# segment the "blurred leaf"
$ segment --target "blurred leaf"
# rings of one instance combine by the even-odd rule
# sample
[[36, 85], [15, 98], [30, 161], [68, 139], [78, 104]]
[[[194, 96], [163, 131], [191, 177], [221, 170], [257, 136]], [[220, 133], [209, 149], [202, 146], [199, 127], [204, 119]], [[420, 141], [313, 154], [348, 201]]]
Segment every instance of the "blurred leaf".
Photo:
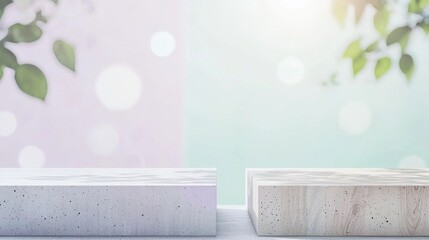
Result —
[[4, 73], [3, 66], [0, 66], [0, 81], [2, 78]]
[[332, 5], [332, 10], [333, 14], [339, 23], [343, 24], [345, 20], [347, 14], [348, 6], [348, 1], [346, 0], [333, 0]]
[[411, 33], [411, 28], [408, 26], [404, 26], [395, 29], [387, 36], [386, 43], [389, 46], [395, 43], [399, 43], [402, 49], [404, 52], [408, 42], [410, 31]]
[[54, 42], [53, 49], [56, 57], [59, 62], [66, 67], [73, 71], [75, 71], [75, 55], [74, 48], [69, 44], [62, 40], [58, 40]]
[[8, 5], [13, 2], [11, 1], [13, 0], [0, 0], [0, 18], [1, 18], [7, 5]]
[[44, 23], [47, 23], [47, 18], [43, 15], [41, 11], [38, 11], [36, 14], [35, 21], [40, 21]]
[[426, 34], [429, 34], [429, 23], [427, 22], [420, 22], [416, 25], [422, 28]]
[[25, 25], [18, 23], [15, 24], [11, 26], [10, 26], [6, 40], [10, 42], [16, 43], [25, 42], [33, 42], [39, 39], [41, 39], [40, 38], [42, 34], [42, 30], [34, 23], [30, 23], [32, 24]]
[[12, 3], [12, 0], [0, 0], [0, 9], [4, 9], [5, 7], [11, 3]]
[[360, 45], [360, 39], [359, 39], [352, 41], [346, 49], [343, 55], [344, 58], [350, 58], [354, 59], [358, 57], [362, 54], [363, 51]]
[[417, 13], [419, 12], [419, 8], [418, 5], [420, 4], [416, 3], [419, 1], [415, 0], [410, 0], [408, 7], [408, 12], [413, 13]]
[[409, 34], [407, 34], [404, 38], [399, 41], [400, 47], [401, 45], [402, 52], [406, 52], [405, 51], [407, 47], [409, 38]]
[[374, 42], [368, 46], [365, 50], [365, 52], [371, 52], [375, 51], [379, 49], [379, 43], [380, 42], [376, 41]]
[[339, 84], [337, 78], [337, 74], [335, 73], [333, 74], [331, 74], [327, 79], [322, 82], [322, 86], [328, 86], [337, 85]]
[[429, 0], [410, 0], [408, 7], [408, 12], [412, 13], [416, 13], [416, 14], [420, 13], [428, 6], [429, 2]]
[[17, 67], [15, 71], [15, 79], [19, 88], [25, 93], [31, 96], [35, 97], [44, 101], [47, 93], [47, 83], [46, 78], [42, 71], [34, 65], [28, 64], [24, 64]]
[[390, 69], [391, 65], [391, 60], [389, 57], [386, 57], [379, 59], [376, 64], [374, 73], [377, 80], [379, 79]]
[[330, 83], [333, 85], [338, 85], [337, 76], [335, 75], [336, 76], [332, 76], [330, 80]]
[[338, 78], [337, 74], [332, 74], [328, 80], [328, 84], [333, 85], [338, 85], [338, 81], [337, 77]]
[[429, 6], [429, 0], [420, 0], [419, 6], [422, 10], [426, 10], [424, 9]]
[[408, 26], [404, 26], [395, 29], [388, 35], [386, 41], [387, 45], [390, 45], [398, 42], [403, 38], [407, 36], [411, 30], [412, 29]]
[[405, 75], [407, 79], [407, 80], [411, 80], [414, 70], [414, 63], [413, 59], [410, 55], [406, 54], [402, 54], [401, 59], [400, 57], [399, 65], [401, 70]]
[[363, 55], [361, 55], [357, 58], [353, 59], [353, 64], [352, 62], [353, 68], [353, 75], [356, 76], [365, 66], [367, 62], [367, 60], [365, 56]]
[[375, 13], [373, 21], [376, 29], [382, 36], [385, 36], [387, 33], [387, 27], [389, 20], [389, 15], [390, 15], [389, 11], [386, 10], [386, 8], [381, 8], [383, 9], [378, 10], [376, 14]]
[[58, 4], [59, 2], [59, 0], [51, 0], [54, 4]]
[[19, 66], [18, 65], [18, 64], [16, 56], [8, 49], [2, 46], [0, 46], [0, 65], [1, 65], [14, 69]]

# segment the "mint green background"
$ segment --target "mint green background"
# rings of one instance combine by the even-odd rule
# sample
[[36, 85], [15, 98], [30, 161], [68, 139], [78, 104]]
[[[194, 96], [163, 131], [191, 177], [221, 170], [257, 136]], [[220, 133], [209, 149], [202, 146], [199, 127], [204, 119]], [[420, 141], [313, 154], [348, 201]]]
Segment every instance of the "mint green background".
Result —
[[[350, 63], [338, 63], [338, 58], [348, 42], [359, 32], [367, 32], [368, 40], [375, 35], [371, 27], [371, 16], [364, 16], [363, 26], [356, 28], [352, 26], [339, 27], [330, 13], [330, 1], [325, 1], [308, 16], [286, 6], [284, 15], [272, 16], [259, 1], [190, 1], [188, 19], [189, 25], [188, 34], [186, 100], [186, 155], [187, 167], [218, 167], [218, 184], [219, 204], [244, 204], [244, 168], [252, 167], [396, 167], [405, 156], [416, 155], [429, 160], [429, 71], [425, 64], [429, 61], [429, 42], [421, 32], [411, 37], [409, 52], [414, 54], [417, 67], [413, 81], [407, 84], [396, 65], [382, 80], [375, 82], [370, 68], [354, 80], [350, 75]], [[372, 118], [371, 125], [365, 133], [357, 136], [349, 135], [341, 130], [338, 123], [338, 114], [343, 106], [352, 101], [364, 102], [371, 110]], [[294, 86], [285, 85], [276, 76], [276, 64], [285, 56], [293, 56], [302, 60], [306, 68], [305, 80]], [[337, 69], [340, 73], [340, 86], [324, 87], [319, 84]]]

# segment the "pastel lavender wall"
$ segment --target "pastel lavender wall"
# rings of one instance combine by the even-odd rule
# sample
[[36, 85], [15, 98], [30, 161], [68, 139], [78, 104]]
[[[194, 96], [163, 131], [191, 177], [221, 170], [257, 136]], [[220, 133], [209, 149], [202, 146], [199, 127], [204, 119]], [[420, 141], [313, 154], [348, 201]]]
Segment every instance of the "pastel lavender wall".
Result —
[[[2, 122], [5, 133], [0, 138], [1, 167], [174, 167], [182, 165], [182, 136], [181, 127], [183, 67], [183, 1], [132, 1], [102, 0], [62, 1], [58, 9], [54, 11], [41, 40], [32, 44], [7, 45], [16, 52], [20, 63], [36, 63], [44, 72], [48, 80], [48, 94], [45, 102], [27, 96], [19, 90], [14, 80], [13, 71], [6, 69], [4, 78], [0, 81], [0, 113], [10, 120]], [[102, 71], [118, 65], [136, 75], [140, 90], [135, 97], [125, 104], [125, 110], [113, 110], [98, 97], [96, 85]], [[36, 7], [53, 8], [47, 1], [15, 1], [3, 18], [1, 29], [7, 29], [9, 22], [16, 20], [25, 22], [34, 12]], [[75, 46], [77, 58], [77, 72], [73, 73], [58, 63], [52, 51], [52, 42], [59, 38], [65, 39]], [[170, 53], [159, 56], [151, 44], [151, 38], [158, 32], [168, 32], [173, 38], [174, 46], [170, 45]], [[100, 91], [109, 97], [109, 90], [115, 91], [115, 85], [106, 85]], [[158, 51], [163, 51], [162, 41], [158, 45]], [[135, 89], [137, 85], [131, 83], [128, 88]], [[7, 130], [13, 130], [13, 134], [8, 134]]]

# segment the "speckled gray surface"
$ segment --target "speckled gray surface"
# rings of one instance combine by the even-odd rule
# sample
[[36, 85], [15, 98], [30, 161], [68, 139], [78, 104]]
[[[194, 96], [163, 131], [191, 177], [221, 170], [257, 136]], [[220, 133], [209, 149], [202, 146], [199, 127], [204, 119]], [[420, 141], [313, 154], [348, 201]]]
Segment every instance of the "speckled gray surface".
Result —
[[39, 170], [2, 169], [0, 173], [0, 235], [17, 236], [47, 236], [51, 235], [78, 236], [211, 236], [216, 234], [216, 170], [202, 169], [187, 170], [161, 169], [48, 169]]
[[290, 169], [275, 170], [253, 169], [247, 171], [248, 197], [248, 210], [259, 235], [276, 236], [417, 236], [429, 236], [429, 170], [379, 169]]
[[[143, 237], [112, 237], [108, 238], [104, 237], [94, 237], [89, 239], [97, 240], [102, 240], [106, 239], [111, 240], [127, 239], [134, 240], [142, 239], [147, 240], [182, 240], [186, 239], [197, 240], [209, 240], [213, 239], [232, 240], [271, 240], [288, 239], [292, 240], [301, 239], [322, 239], [321, 237], [278, 237], [258, 237], [255, 232], [249, 217], [245, 208], [245, 206], [220, 206], [218, 209], [217, 219], [218, 217], [218, 233], [216, 237]], [[43, 240], [60, 239], [79, 240], [88, 239], [87, 237], [69, 237], [65, 238], [61, 237], [34, 237], [30, 238], [22, 237], [0, 237], [0, 240]], [[351, 238], [337, 237], [325, 237], [324, 239], [328, 240], [332, 239], [333, 240], [349, 239]], [[377, 237], [369, 239], [381, 239], [386, 240], [399, 239], [397, 238], [389, 237], [385, 238]], [[426, 238], [416, 238], [409, 237], [405, 238], [399, 238], [402, 239], [428, 239]], [[367, 237], [365, 238], [354, 237], [353, 240], [368, 239]]]

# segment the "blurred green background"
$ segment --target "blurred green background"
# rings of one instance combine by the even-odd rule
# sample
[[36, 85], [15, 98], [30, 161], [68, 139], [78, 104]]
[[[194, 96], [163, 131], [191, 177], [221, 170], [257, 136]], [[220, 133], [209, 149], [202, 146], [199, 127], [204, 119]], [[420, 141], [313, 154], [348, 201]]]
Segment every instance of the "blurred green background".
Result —
[[[380, 55], [368, 56], [368, 63], [357, 76], [353, 76], [352, 60], [341, 60], [344, 51], [352, 40], [360, 38], [363, 44], [369, 44], [378, 39], [386, 39], [374, 27], [373, 19], [378, 10], [369, 4], [358, 23], [356, 23], [353, 5], [348, 7], [348, 14], [343, 24], [339, 23], [332, 13], [332, 1], [235, 1], [191, 1], [189, 15], [188, 81], [186, 87], [186, 160], [190, 167], [218, 167], [219, 204], [244, 204], [244, 168], [259, 167], [267, 168], [274, 167], [426, 167], [425, 159], [429, 159], [429, 80], [429, 69], [425, 66], [429, 61], [429, 42], [424, 31], [417, 29], [410, 36], [406, 52], [413, 56], [416, 67], [411, 80], [407, 80], [398, 65], [402, 53], [399, 44], [393, 45], [381, 54], [392, 59], [391, 69], [378, 81], [374, 75], [374, 67]], [[392, 1], [387, 7], [391, 12], [390, 21], [386, 27], [389, 32], [408, 23], [407, 9], [410, 1]], [[337, 83], [325, 85], [335, 73]]]

